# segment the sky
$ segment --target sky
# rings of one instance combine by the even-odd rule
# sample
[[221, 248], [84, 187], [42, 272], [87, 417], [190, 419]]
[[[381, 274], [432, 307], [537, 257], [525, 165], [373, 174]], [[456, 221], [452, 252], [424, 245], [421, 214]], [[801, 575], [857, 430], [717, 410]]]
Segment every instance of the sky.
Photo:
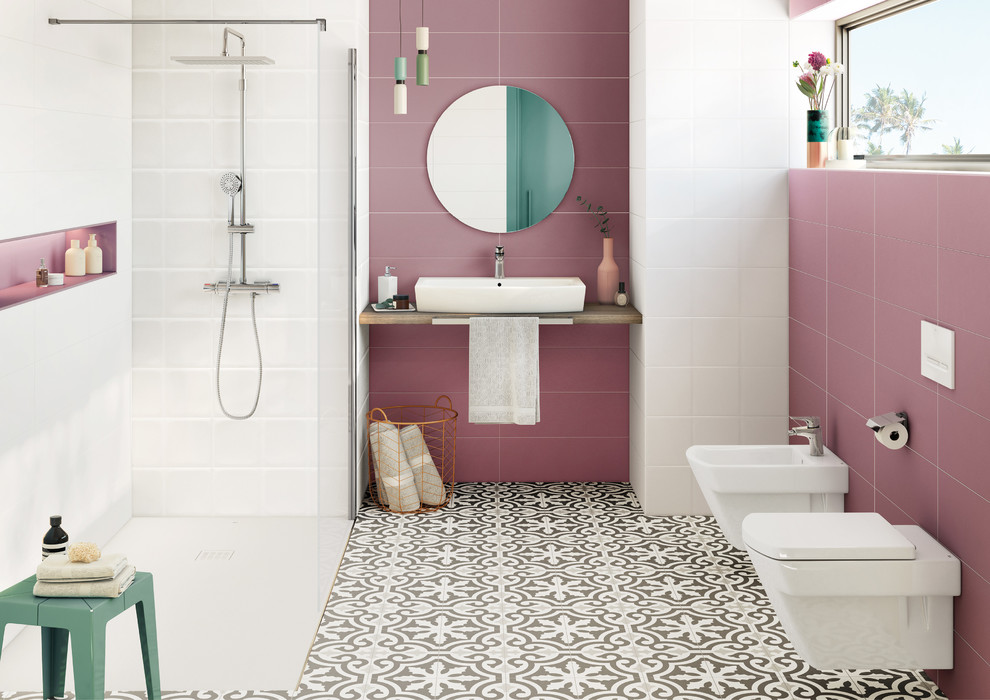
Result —
[[[951, 144], [959, 136], [966, 152], [990, 154], [990, 88], [986, 79], [987, 41], [990, 36], [990, 0], [937, 0], [888, 19], [850, 31], [850, 96], [853, 109], [863, 106], [866, 94], [877, 85], [889, 85], [898, 94], [905, 88], [919, 97], [926, 93], [926, 116], [938, 120], [931, 131], [918, 133], [912, 144], [911, 154], [942, 153], [941, 144]], [[886, 152], [905, 153], [898, 131], [883, 136], [882, 144]]]

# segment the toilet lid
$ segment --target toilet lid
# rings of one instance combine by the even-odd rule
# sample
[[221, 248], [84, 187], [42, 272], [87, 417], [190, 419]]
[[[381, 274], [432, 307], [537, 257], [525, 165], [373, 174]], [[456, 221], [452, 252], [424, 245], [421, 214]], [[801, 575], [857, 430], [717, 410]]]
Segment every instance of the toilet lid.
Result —
[[770, 558], [780, 560], [909, 560], [915, 558], [915, 546], [878, 513], [756, 513], [746, 516], [742, 524], [743, 539], [748, 547]]

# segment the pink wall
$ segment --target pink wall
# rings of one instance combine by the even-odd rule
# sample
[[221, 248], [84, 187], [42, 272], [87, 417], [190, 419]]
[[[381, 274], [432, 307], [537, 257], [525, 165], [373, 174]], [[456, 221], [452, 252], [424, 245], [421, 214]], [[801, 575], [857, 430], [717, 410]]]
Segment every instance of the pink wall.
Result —
[[[877, 511], [894, 524], [919, 524], [963, 561], [962, 596], [955, 600], [955, 669], [932, 674], [952, 700], [990, 698], [990, 550], [985, 543], [990, 527], [990, 460], [987, 450], [990, 423], [990, 227], [984, 211], [990, 196], [990, 175], [794, 170], [790, 171], [790, 359], [791, 365], [790, 414], [823, 416], [827, 444], [851, 466], [847, 511]], [[935, 322], [956, 332], [956, 390], [949, 390], [920, 375], [920, 320]], [[910, 440], [906, 448], [895, 452], [881, 447], [863, 422], [874, 414], [903, 410], [909, 414]]]
[[790, 0], [789, 11], [790, 17], [794, 18], [819, 6], [827, 4], [831, 0]]
[[[628, 55], [628, 1], [624, 0], [432, 0], [426, 4], [426, 23], [430, 28], [431, 85], [423, 88], [408, 80], [408, 115], [392, 115], [392, 61], [398, 50], [398, 0], [376, 0], [371, 5], [371, 82], [370, 285], [372, 299], [377, 299], [377, 277], [386, 265], [398, 265], [399, 292], [413, 295], [418, 276], [493, 275], [495, 245], [505, 245], [507, 275], [578, 275], [587, 283], [589, 302], [595, 294], [596, 270], [603, 254], [600, 236], [573, 203], [579, 193], [612, 211], [615, 252], [622, 280], [628, 280]], [[371, 327], [371, 406], [433, 402], [438, 394], [451, 394], [459, 416], [456, 472], [458, 480], [626, 480], [628, 476], [628, 327], [541, 327], [541, 423], [536, 426], [475, 426], [467, 422], [467, 327]], [[425, 165], [426, 146], [435, 120], [454, 99], [471, 90], [496, 83], [529, 89], [551, 102], [569, 126], [574, 141], [576, 165], [572, 184], [558, 211], [528, 230], [500, 236], [471, 229], [447, 214], [431, 190]], [[415, 62], [414, 28], [420, 23], [420, 2], [403, 2], [403, 47], [412, 73]]]

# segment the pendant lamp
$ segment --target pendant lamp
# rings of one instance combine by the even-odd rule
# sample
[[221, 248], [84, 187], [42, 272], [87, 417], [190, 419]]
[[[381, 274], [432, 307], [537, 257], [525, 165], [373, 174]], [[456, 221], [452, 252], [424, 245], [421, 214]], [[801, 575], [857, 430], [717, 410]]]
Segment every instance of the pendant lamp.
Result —
[[394, 60], [394, 69], [395, 81], [393, 101], [393, 113], [396, 115], [403, 115], [407, 114], [407, 88], [405, 82], [407, 76], [406, 67], [406, 59], [402, 54], [402, 27], [401, 0], [399, 0], [399, 54]]
[[[429, 42], [429, 29], [427, 26], [420, 26], [416, 28], [416, 44], [417, 52], [416, 75], [416, 85], [423, 86], [429, 85], [429, 58], [428, 54]], [[421, 23], [425, 25], [425, 10], [424, 8], [425, 0], [421, 0]]]

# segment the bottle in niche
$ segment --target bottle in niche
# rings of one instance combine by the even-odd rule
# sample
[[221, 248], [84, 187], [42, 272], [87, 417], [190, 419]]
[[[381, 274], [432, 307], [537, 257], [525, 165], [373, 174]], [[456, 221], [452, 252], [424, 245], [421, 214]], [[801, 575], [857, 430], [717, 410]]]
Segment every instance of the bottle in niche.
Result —
[[41, 257], [40, 264], [36, 272], [36, 287], [47, 287], [49, 284], [49, 271], [45, 263], [45, 259]]
[[84, 276], [86, 273], [86, 257], [84, 252], [80, 247], [80, 240], [71, 240], [70, 247], [65, 254], [65, 276]]
[[102, 250], [97, 244], [95, 233], [90, 233], [88, 244], [85, 250], [85, 270], [86, 274], [101, 274], [103, 271], [103, 255]]
[[62, 554], [66, 552], [69, 536], [61, 527], [62, 518], [61, 515], [52, 515], [50, 518], [50, 528], [43, 538], [42, 551], [43, 560], [52, 554]]
[[622, 307], [627, 306], [629, 302], [625, 287], [625, 282], [619, 282], [618, 290], [615, 295], [614, 300], [615, 305]]

